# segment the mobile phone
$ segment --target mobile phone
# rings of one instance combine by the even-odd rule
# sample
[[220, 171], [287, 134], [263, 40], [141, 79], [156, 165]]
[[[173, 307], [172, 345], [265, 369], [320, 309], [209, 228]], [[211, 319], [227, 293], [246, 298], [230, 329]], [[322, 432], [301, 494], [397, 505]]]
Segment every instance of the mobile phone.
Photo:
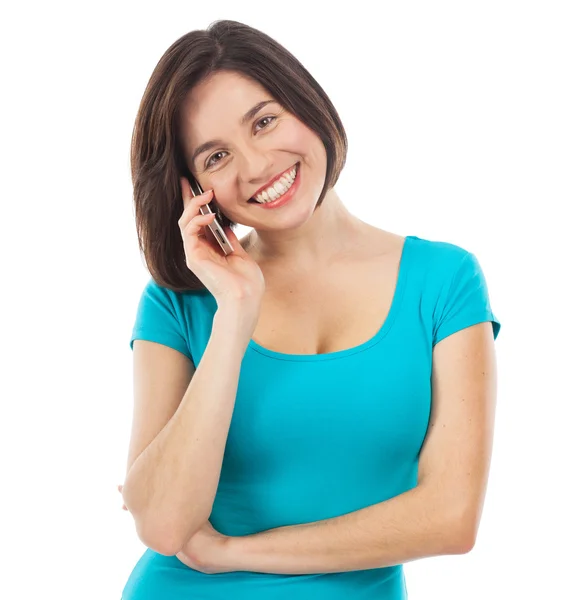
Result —
[[[218, 219], [216, 217], [208, 226], [225, 255], [227, 255], [235, 250], [232, 246]], [[204, 193], [198, 181], [191, 175], [189, 175], [188, 179], [191, 191], [195, 197]], [[199, 207], [199, 210], [202, 215], [213, 214], [208, 203]]]

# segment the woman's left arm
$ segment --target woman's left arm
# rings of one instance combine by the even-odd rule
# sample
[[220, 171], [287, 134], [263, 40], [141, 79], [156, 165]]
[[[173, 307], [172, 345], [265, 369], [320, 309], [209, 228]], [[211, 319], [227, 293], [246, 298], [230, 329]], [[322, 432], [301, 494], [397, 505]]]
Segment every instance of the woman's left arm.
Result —
[[443, 339], [433, 347], [432, 402], [430, 422], [420, 455], [417, 487], [383, 502], [341, 516], [312, 523], [277, 528], [251, 535], [227, 538], [223, 560], [226, 570], [286, 574], [330, 573], [385, 567], [429, 556], [466, 553], [474, 546], [483, 507], [491, 457], [497, 385], [495, 349], [491, 323], [485, 322], [465, 328]]

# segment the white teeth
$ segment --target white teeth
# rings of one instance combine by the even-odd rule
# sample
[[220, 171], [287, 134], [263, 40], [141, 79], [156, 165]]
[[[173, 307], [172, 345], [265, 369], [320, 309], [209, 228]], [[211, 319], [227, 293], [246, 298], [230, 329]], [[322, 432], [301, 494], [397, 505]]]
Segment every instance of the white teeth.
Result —
[[280, 180], [269, 187], [260, 194], [257, 195], [253, 198], [260, 203], [265, 203], [273, 201], [286, 192], [292, 185], [297, 173], [297, 164], [293, 169], [280, 178]]

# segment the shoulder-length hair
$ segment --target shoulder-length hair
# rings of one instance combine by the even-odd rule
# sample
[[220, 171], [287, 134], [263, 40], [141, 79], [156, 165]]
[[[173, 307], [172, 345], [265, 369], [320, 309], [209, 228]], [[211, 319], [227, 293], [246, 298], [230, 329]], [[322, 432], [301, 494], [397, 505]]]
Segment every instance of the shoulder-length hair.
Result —
[[[347, 149], [347, 138], [338, 113], [320, 85], [291, 53], [269, 36], [254, 28], [232, 20], [214, 21], [206, 30], [194, 30], [182, 36], [169, 47], [155, 67], [142, 97], [133, 128], [130, 154], [136, 224], [139, 247], [151, 276], [158, 284], [174, 291], [206, 290], [204, 284], [187, 266], [181, 234], [178, 221], [184, 209], [179, 178], [191, 176], [182, 148], [179, 121], [181, 104], [190, 90], [202, 80], [218, 71], [238, 72], [258, 82], [281, 104], [321, 138], [327, 153], [326, 179], [317, 206], [321, 204], [328, 190], [334, 186], [345, 164]], [[209, 204], [223, 227], [235, 228], [237, 224], [224, 215], [214, 200]]]

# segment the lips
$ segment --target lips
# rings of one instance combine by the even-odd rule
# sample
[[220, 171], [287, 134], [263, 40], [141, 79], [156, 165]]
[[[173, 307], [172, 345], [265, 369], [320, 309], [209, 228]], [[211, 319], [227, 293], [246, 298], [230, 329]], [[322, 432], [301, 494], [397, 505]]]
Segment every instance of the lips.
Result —
[[267, 202], [258, 203], [255, 199], [251, 201], [257, 205], [257, 208], [264, 210], [269, 210], [278, 209], [292, 201], [292, 200], [297, 193], [300, 186], [300, 164], [297, 162], [295, 170], [295, 177], [293, 182], [286, 191], [274, 200]]
[[260, 193], [272, 185], [281, 178], [285, 174], [292, 170], [297, 163], [296, 163], [277, 175], [268, 182], [258, 189], [250, 198], [249, 203], [250, 201], [257, 202], [253, 198]]

